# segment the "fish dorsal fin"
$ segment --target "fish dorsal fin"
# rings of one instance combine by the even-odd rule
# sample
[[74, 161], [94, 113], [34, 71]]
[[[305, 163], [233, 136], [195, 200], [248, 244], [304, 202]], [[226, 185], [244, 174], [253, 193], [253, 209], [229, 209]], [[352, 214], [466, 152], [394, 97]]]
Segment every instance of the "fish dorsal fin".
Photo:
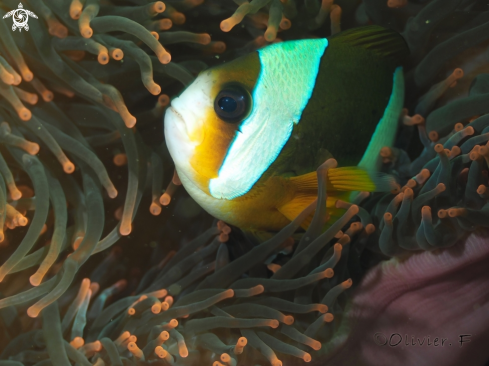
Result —
[[354, 47], [359, 47], [373, 52], [381, 57], [390, 58], [394, 59], [397, 63], [402, 64], [406, 59], [409, 54], [409, 49], [407, 44], [403, 37], [398, 33], [392, 30], [387, 29], [377, 25], [372, 25], [368, 26], [355, 28], [341, 32], [336, 35], [329, 37], [330, 42], [340, 42], [344, 44], [348, 44]]
[[[396, 188], [397, 184], [394, 178], [386, 174], [366, 170], [355, 166], [347, 167], [333, 168], [328, 170], [327, 187], [327, 198], [326, 205], [328, 214], [333, 223], [344, 211], [335, 207], [336, 201], [340, 199], [348, 202], [351, 191], [366, 191], [370, 192], [381, 191], [390, 191]], [[296, 177], [288, 178], [288, 182], [291, 184], [295, 192], [294, 198], [277, 209], [291, 221], [316, 199], [318, 190], [317, 173], [312, 172]], [[308, 227], [313, 216], [312, 214], [300, 225], [304, 228]]]

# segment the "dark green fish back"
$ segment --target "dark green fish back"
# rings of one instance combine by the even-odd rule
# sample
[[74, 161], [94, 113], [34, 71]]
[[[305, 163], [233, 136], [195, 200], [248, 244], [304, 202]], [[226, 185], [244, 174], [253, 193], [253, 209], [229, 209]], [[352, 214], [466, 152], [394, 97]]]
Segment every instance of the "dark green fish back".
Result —
[[290, 173], [290, 175], [301, 175], [316, 169], [319, 164], [329, 157], [337, 159], [340, 166], [357, 165], [363, 155], [379, 121], [383, 115], [392, 91], [394, 72], [408, 53], [408, 48], [403, 38], [397, 33], [378, 26], [368, 26], [343, 32], [330, 38], [328, 46], [322, 58], [313, 94], [302, 114], [301, 122], [295, 126], [289, 141], [284, 147], [276, 165], [275, 173]]

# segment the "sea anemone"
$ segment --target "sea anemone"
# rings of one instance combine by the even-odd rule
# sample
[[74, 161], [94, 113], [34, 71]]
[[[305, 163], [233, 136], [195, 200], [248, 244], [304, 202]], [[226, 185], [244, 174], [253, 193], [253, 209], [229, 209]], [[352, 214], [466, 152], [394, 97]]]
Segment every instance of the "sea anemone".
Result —
[[[297, 1], [259, 0], [227, 2], [218, 0], [153, 2], [138, 0], [123, 2], [29, 0], [24, 7], [40, 17], [29, 19], [29, 31], [11, 31], [7, 25], [18, 6], [13, 0], [4, 0], [0, 5], [0, 67], [0, 240], [2, 257], [0, 271], [0, 365], [168, 365], [299, 365], [305, 362], [366, 365], [396, 363], [399, 357], [374, 343], [374, 335], [417, 331], [402, 319], [414, 314], [440, 329], [450, 317], [474, 326], [472, 341], [479, 346], [487, 328], [488, 280], [482, 265], [487, 256], [489, 197], [489, 89], [487, 44], [489, 21], [486, 4], [476, 0], [431, 0]], [[206, 216], [185, 194], [176, 192], [181, 183], [174, 173], [163, 192], [163, 180], [174, 171], [162, 139], [162, 115], [170, 98], [191, 82], [199, 71], [276, 41], [325, 36], [369, 22], [389, 27], [402, 33], [412, 53], [406, 61], [406, 100], [395, 147], [380, 150], [384, 171], [397, 177], [400, 190], [386, 194], [359, 192], [348, 202], [336, 202], [345, 214], [324, 232], [326, 190], [325, 177], [334, 161], [326, 161], [318, 170], [318, 200], [272, 238], [258, 245], [234, 228]], [[448, 302], [456, 285], [471, 295], [466, 303], [442, 313], [436, 297]], [[468, 358], [466, 348], [444, 358], [427, 351], [425, 362], [455, 365]], [[303, 221], [314, 212], [310, 227], [298, 238], [295, 234]], [[470, 356], [474, 365], [484, 362], [488, 355], [472, 349]], [[421, 294], [431, 300], [426, 312], [416, 311]], [[477, 315], [458, 316], [476, 306]], [[412, 352], [407, 364], [421, 364]]]

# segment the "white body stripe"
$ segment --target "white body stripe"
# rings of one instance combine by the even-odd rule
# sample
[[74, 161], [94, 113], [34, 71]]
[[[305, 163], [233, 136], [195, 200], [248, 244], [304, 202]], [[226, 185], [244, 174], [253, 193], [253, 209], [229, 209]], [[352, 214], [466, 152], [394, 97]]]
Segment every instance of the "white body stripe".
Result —
[[313, 92], [321, 58], [328, 45], [327, 39], [310, 39], [275, 44], [258, 51], [261, 65], [261, 69], [253, 95], [253, 107], [249, 117], [242, 124], [240, 130], [231, 145], [219, 171], [218, 177], [210, 181], [209, 189], [212, 196], [219, 199], [232, 199], [247, 193], [275, 160], [290, 137], [294, 124], [298, 123], [305, 108]]
[[378, 171], [380, 169], [381, 161], [379, 153], [382, 147], [387, 146], [392, 148], [397, 131], [399, 117], [404, 103], [404, 79], [402, 67], [397, 67], [394, 73], [393, 80], [393, 87], [389, 101], [383, 116], [377, 125], [373, 135], [358, 166], [370, 170]]

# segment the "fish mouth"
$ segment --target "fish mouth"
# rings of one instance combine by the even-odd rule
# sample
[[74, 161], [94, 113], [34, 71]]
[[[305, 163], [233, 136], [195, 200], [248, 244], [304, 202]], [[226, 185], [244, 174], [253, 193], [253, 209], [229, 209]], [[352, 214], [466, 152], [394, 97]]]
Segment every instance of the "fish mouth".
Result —
[[183, 123], [184, 121], [182, 115], [172, 106], [170, 106], [170, 109], [172, 112], [173, 113], [177, 116], [182, 120]]
[[174, 107], [170, 105], [167, 112], [170, 112], [173, 120], [175, 124], [181, 128], [180, 126], [183, 126], [185, 135], [188, 136], [189, 136], [189, 132], [187, 126], [183, 117]]

